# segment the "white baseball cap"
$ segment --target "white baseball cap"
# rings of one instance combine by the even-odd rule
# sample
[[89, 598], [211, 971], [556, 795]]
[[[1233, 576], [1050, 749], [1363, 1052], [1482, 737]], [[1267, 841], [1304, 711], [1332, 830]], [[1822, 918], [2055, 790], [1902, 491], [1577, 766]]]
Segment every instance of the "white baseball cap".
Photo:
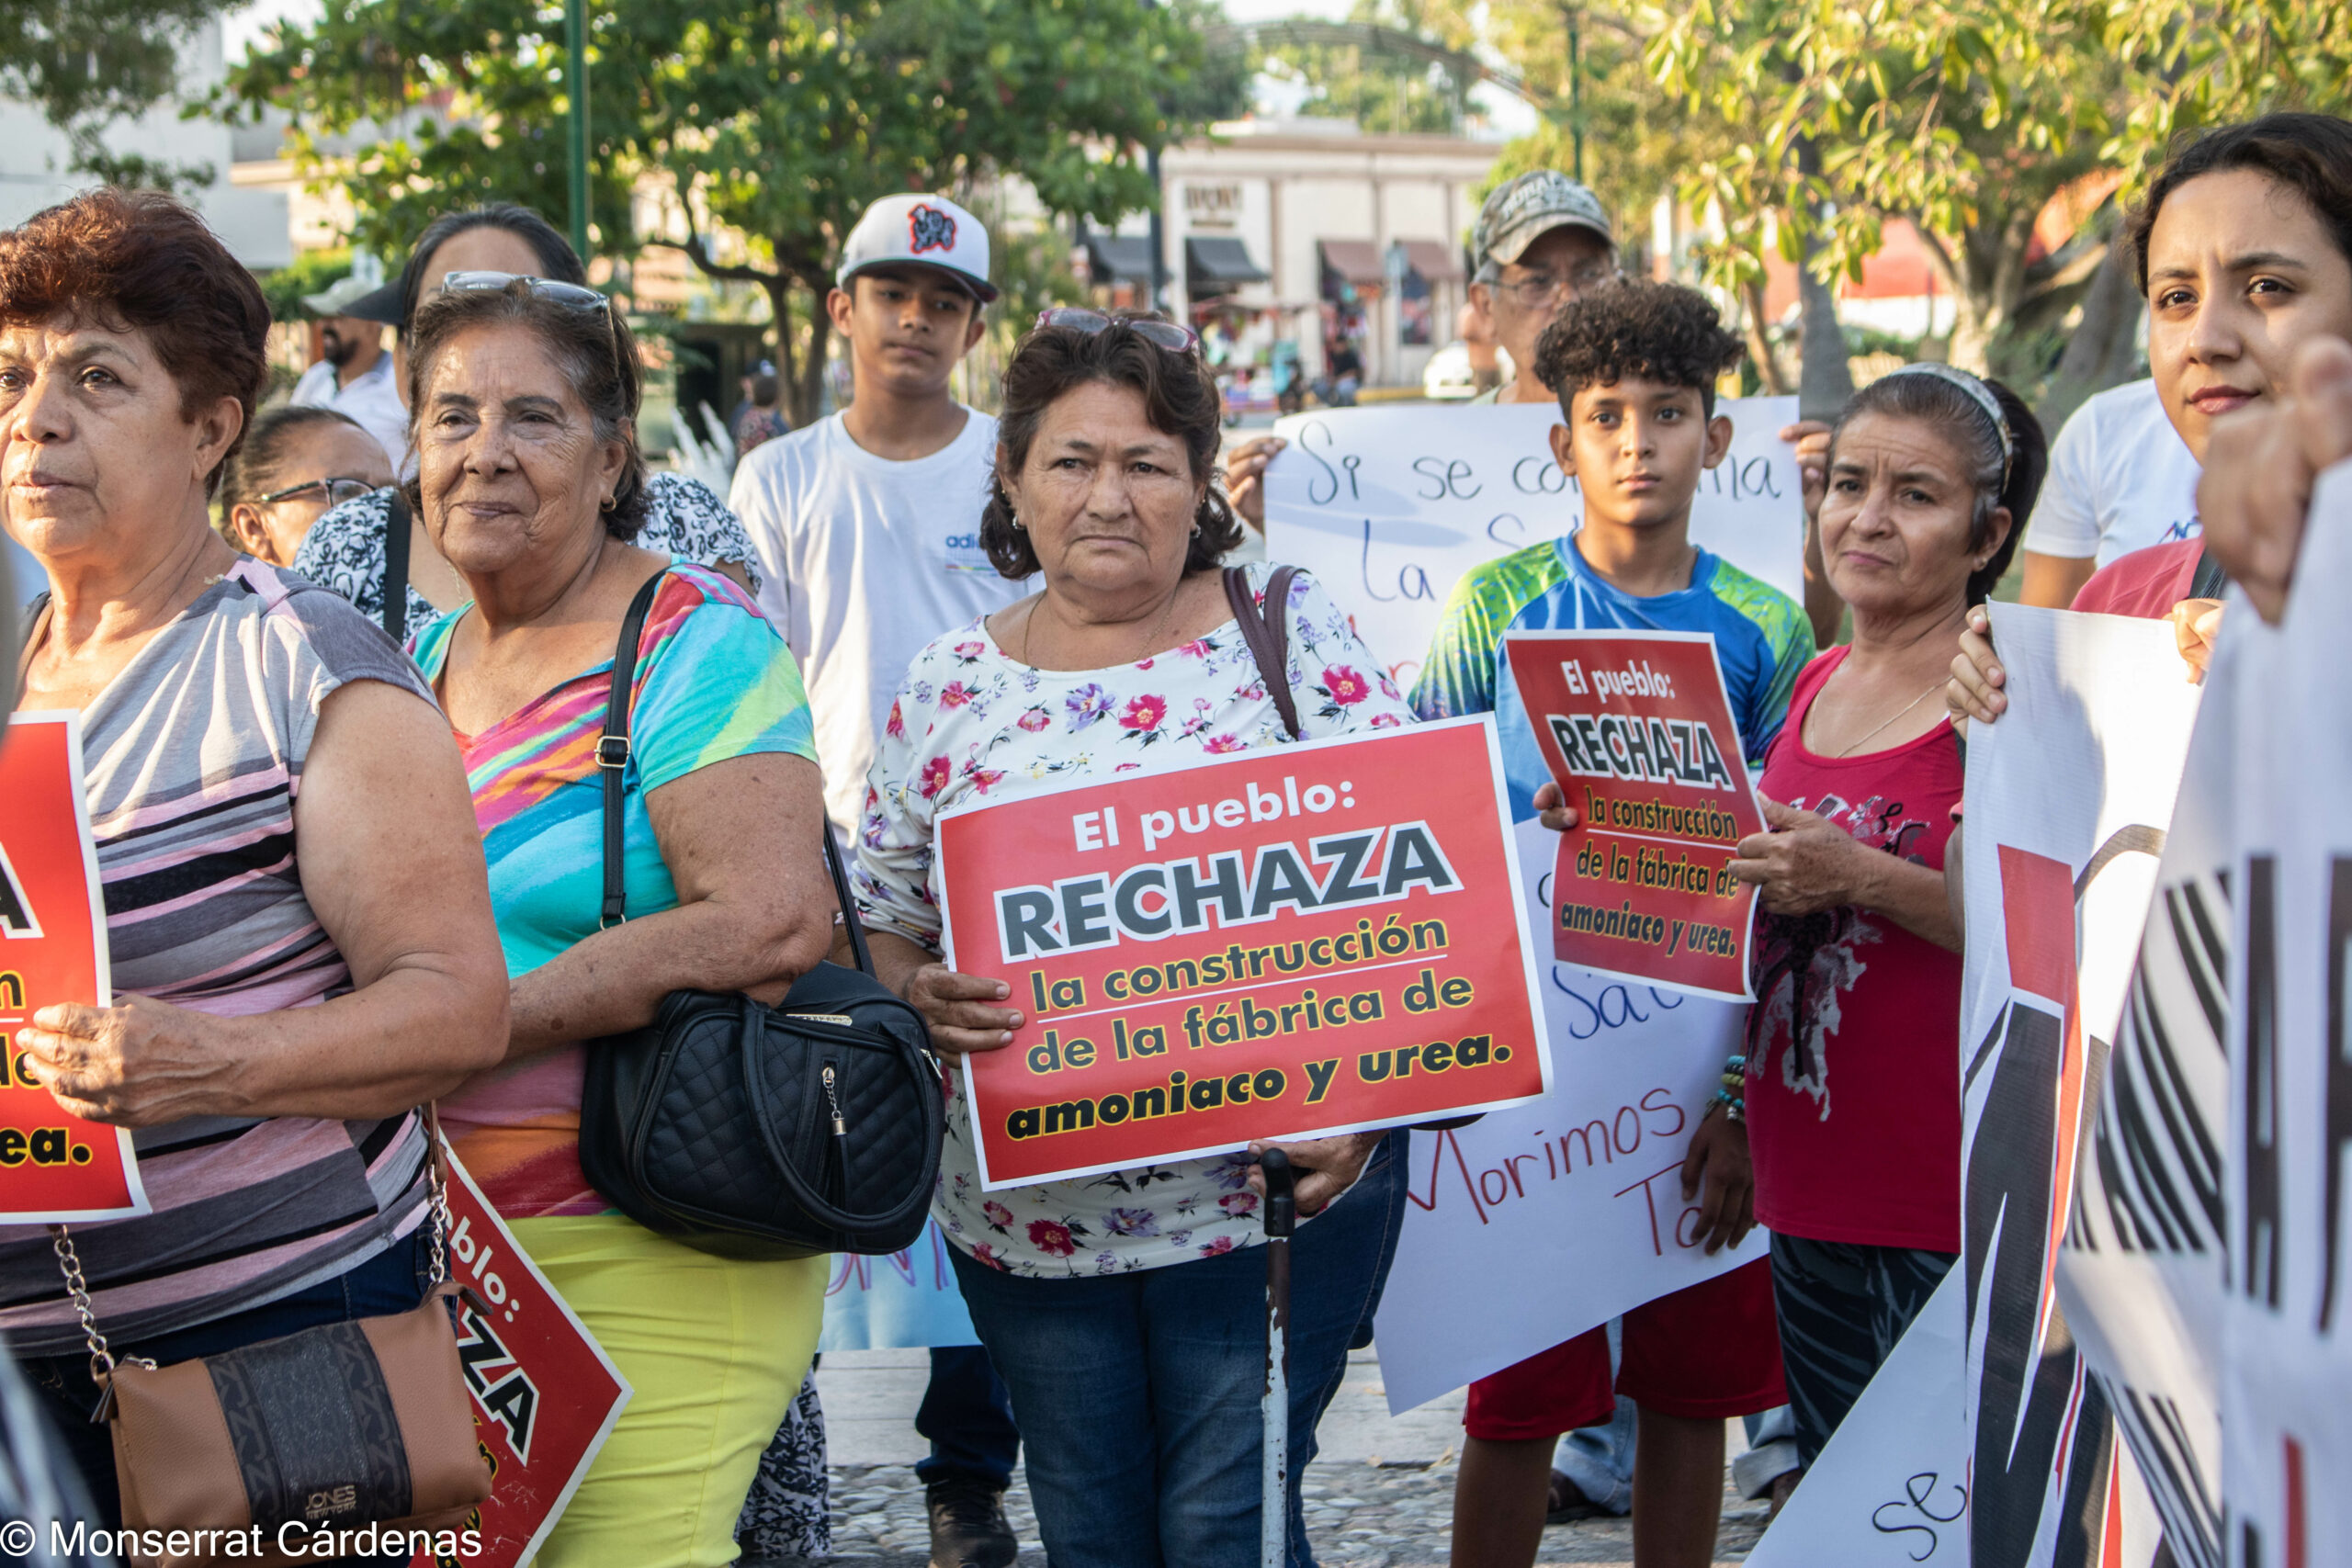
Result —
[[989, 281], [989, 243], [985, 226], [967, 209], [944, 197], [916, 193], [902, 193], [879, 198], [868, 207], [846, 239], [835, 283], [846, 290], [855, 274], [878, 265], [917, 264], [944, 271], [983, 304], [996, 299], [999, 292]]

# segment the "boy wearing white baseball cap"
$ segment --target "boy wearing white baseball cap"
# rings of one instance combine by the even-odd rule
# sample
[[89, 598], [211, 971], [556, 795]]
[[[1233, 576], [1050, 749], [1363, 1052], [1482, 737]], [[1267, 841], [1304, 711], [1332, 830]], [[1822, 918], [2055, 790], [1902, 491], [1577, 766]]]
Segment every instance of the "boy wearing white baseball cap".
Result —
[[[850, 349], [854, 399], [845, 411], [763, 444], [741, 459], [729, 497], [758, 551], [764, 581], [759, 604], [801, 660], [831, 820], [843, 834], [854, 834], [878, 738], [910, 659], [940, 633], [1007, 605], [1029, 591], [1000, 576], [979, 546], [979, 523], [998, 445], [997, 420], [957, 402], [950, 389], [952, 371], [983, 333], [982, 307], [994, 299], [987, 229], [962, 206], [938, 196], [907, 192], [873, 202], [846, 238], [826, 310]], [[932, 1378], [915, 1424], [933, 1450], [916, 1469], [926, 1485], [933, 1562], [1008, 1568], [1018, 1547], [1001, 1504], [1020, 1441], [1004, 1388], [979, 1346], [933, 1349]]]

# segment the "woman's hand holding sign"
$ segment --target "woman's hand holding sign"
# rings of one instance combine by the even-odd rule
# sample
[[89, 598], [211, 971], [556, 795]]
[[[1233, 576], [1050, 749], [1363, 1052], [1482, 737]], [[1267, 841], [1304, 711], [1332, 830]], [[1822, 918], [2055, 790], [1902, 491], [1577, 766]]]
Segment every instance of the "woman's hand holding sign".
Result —
[[[1316, 1215], [1355, 1183], [1370, 1156], [1387, 1133], [1383, 1129], [1312, 1140], [1275, 1144], [1254, 1140], [1249, 1146], [1252, 1156], [1261, 1156], [1270, 1148], [1281, 1147], [1297, 1174], [1295, 1194], [1298, 1213], [1303, 1218]], [[1249, 1177], [1250, 1189], [1262, 1199], [1265, 1191], [1262, 1168], [1253, 1165]]]
[[879, 978], [923, 1016], [934, 1050], [953, 1067], [966, 1053], [997, 1051], [1011, 1043], [1026, 1019], [1021, 1010], [997, 1005], [1010, 998], [1011, 987], [1004, 981], [954, 971], [915, 944], [891, 933], [877, 931], [869, 933], [869, 949]]
[[1770, 831], [1743, 838], [1729, 869], [1737, 879], [1758, 886], [1760, 907], [1774, 915], [1801, 916], [1849, 905], [1883, 913], [1913, 933], [1955, 953], [1962, 949], [1962, 934], [1950, 906], [1942, 874], [1911, 860], [1865, 845], [1831, 819], [1759, 795]]

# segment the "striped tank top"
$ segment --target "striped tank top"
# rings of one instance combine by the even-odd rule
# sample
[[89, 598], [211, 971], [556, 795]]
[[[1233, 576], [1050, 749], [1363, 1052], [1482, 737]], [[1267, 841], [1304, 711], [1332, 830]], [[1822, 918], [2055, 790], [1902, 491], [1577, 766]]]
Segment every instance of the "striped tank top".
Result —
[[[112, 987], [218, 1016], [246, 1016], [326, 1001], [353, 988], [348, 966], [306, 901], [297, 862], [293, 809], [322, 704], [347, 681], [378, 680], [433, 700], [411, 662], [345, 601], [291, 574], [244, 558], [153, 639], [84, 714], [85, 778], [107, 913]], [[413, 1112], [377, 1121], [202, 1118], [138, 1130], [133, 1136], [152, 1214], [74, 1228], [101, 1325], [117, 1347], [248, 1309], [348, 1270], [412, 1232], [423, 1214], [424, 1143]], [[18, 1356], [76, 1351], [83, 1343], [45, 1230], [0, 1226], [0, 1330]]]

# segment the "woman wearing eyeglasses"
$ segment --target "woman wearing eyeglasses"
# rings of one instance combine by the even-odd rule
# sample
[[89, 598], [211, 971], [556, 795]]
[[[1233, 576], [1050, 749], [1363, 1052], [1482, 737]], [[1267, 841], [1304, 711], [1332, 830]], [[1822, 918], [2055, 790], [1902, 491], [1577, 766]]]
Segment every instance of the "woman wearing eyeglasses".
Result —
[[[854, 874], [882, 976], [923, 1012], [943, 1055], [1002, 1049], [1024, 1017], [1000, 980], [952, 972], [942, 964], [933, 829], [941, 812], [1136, 767], [1291, 740], [1228, 603], [1217, 564], [1242, 532], [1215, 479], [1222, 407], [1191, 333], [1170, 322], [1063, 309], [1042, 316], [1006, 369], [996, 470], [980, 540], [999, 571], [1013, 581], [1042, 571], [1044, 590], [933, 641], [908, 667], [870, 774]], [[1044, 1544], [1057, 1568], [1227, 1566], [1256, 1560], [1261, 1492], [1259, 1399], [1264, 1374], [1264, 1240], [1248, 1150], [983, 1194], [968, 1115], [955, 1077], [936, 1217], [950, 1240], [962, 1292], [985, 1347], [1011, 1391]], [[1295, 1480], [1353, 1344], [1364, 1343], [1403, 1219], [1402, 1136], [1374, 1133], [1293, 1145], [1300, 1214], [1291, 1336], [1291, 1562], [1310, 1563]], [[1400, 696], [1320, 586], [1302, 573], [1267, 611], [1288, 621], [1288, 680], [1307, 739], [1410, 721]], [[1262, 601], [1272, 569], [1257, 565], [1248, 580]]]
[[[399, 381], [405, 398], [414, 320], [421, 304], [445, 291], [452, 276], [529, 276], [584, 288], [586, 271], [565, 238], [536, 212], [519, 205], [502, 203], [438, 218], [423, 231], [400, 278], [352, 305], [354, 312], [401, 329]], [[292, 563], [295, 570], [350, 600], [363, 614], [381, 624], [385, 617], [390, 556], [387, 547], [396, 500], [389, 479], [372, 493], [339, 502], [317, 520]], [[714, 567], [755, 592], [758, 584], [752, 548], [738, 518], [707, 485], [684, 475], [662, 470], [645, 475], [645, 523], [636, 540], [642, 547]], [[412, 518], [401, 629], [403, 641], [465, 601], [466, 592], [458, 576], [434, 549], [421, 522]], [[413, 446], [401, 471], [415, 460]]]
[[[514, 277], [479, 285], [461, 275], [418, 310], [410, 351], [410, 402], [419, 469], [408, 495], [435, 548], [462, 577], [469, 603], [417, 638], [415, 660], [441, 700], [468, 771], [511, 988], [512, 1024], [503, 1061], [441, 1105], [458, 1154], [526, 1248], [630, 1380], [635, 1396], [537, 1559], [552, 1566], [628, 1563], [631, 1568], [720, 1568], [735, 1560], [734, 1528], [759, 1460], [802, 1382], [819, 1331], [828, 1261], [738, 1262], [698, 1253], [624, 1219], [585, 1179], [578, 1156], [584, 1053], [605, 1037], [649, 1024], [662, 998], [680, 988], [747, 992], [774, 1002], [828, 951], [834, 920], [819, 848], [823, 816], [808, 710], [794, 658], [741, 587], [717, 571], [641, 547], [646, 476], [635, 438], [640, 378], [634, 339], [603, 297], [579, 286]], [[603, 779], [596, 759], [620, 622], [641, 586], [660, 579], [638, 645], [629, 757], [622, 774], [628, 919], [602, 930]]]
[[275, 566], [290, 567], [304, 538], [326, 510], [393, 484], [394, 477], [381, 445], [348, 416], [321, 406], [271, 409], [256, 417], [241, 450], [224, 470], [220, 499], [230, 540], [255, 558]]

